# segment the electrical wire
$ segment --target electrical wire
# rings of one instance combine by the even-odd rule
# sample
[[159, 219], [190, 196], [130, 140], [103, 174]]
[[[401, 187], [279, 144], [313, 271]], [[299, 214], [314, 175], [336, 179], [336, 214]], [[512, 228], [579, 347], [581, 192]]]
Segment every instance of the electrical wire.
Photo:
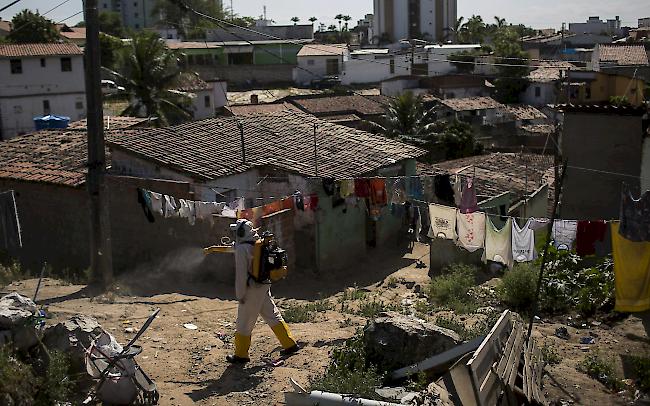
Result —
[[0, 7], [0, 12], [1, 12], [11, 7], [21, 1], [22, 0], [14, 0], [14, 1], [5, 6], [1, 8]]

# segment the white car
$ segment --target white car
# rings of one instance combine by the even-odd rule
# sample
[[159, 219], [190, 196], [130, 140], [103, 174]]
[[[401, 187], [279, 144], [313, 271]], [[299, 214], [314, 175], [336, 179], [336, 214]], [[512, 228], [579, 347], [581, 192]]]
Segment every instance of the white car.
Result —
[[116, 93], [125, 91], [125, 88], [121, 86], [118, 86], [114, 81], [110, 80], [101, 80], [101, 85], [102, 93], [105, 94], [114, 94]]

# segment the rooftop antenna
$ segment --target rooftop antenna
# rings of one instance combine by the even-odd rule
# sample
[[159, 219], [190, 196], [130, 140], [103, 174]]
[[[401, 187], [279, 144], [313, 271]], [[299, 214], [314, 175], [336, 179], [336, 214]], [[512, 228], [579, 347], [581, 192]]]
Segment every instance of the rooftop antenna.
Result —
[[263, 7], [264, 20], [267, 20], [267, 9], [265, 4]]

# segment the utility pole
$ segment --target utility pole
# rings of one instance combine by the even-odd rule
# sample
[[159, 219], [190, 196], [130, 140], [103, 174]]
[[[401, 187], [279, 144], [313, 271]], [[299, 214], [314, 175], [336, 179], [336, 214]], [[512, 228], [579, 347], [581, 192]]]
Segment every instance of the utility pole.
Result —
[[317, 124], [314, 123], [313, 127], [314, 143], [314, 159], [315, 173], [317, 177], [319, 175], [318, 166], [318, 152], [317, 147], [318, 149], [317, 140]]
[[85, 77], [87, 113], [88, 160], [87, 186], [90, 200], [90, 245], [91, 251], [90, 264], [94, 282], [98, 282], [107, 288], [113, 281], [112, 254], [110, 232], [109, 201], [105, 181], [106, 162], [105, 153], [105, 143], [103, 131], [103, 117], [100, 64], [99, 25], [97, 0], [84, 0], [84, 5], [86, 28], [85, 64], [86, 68]]

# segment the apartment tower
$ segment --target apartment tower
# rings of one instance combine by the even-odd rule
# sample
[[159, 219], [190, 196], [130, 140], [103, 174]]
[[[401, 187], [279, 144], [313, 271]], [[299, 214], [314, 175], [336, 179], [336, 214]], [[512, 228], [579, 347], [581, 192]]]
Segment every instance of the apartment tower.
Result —
[[384, 41], [395, 42], [405, 39], [411, 39], [415, 38], [422, 39], [432, 42], [444, 42], [453, 39], [453, 32], [448, 28], [453, 28], [457, 19], [457, 0], [374, 0], [374, 35]]

